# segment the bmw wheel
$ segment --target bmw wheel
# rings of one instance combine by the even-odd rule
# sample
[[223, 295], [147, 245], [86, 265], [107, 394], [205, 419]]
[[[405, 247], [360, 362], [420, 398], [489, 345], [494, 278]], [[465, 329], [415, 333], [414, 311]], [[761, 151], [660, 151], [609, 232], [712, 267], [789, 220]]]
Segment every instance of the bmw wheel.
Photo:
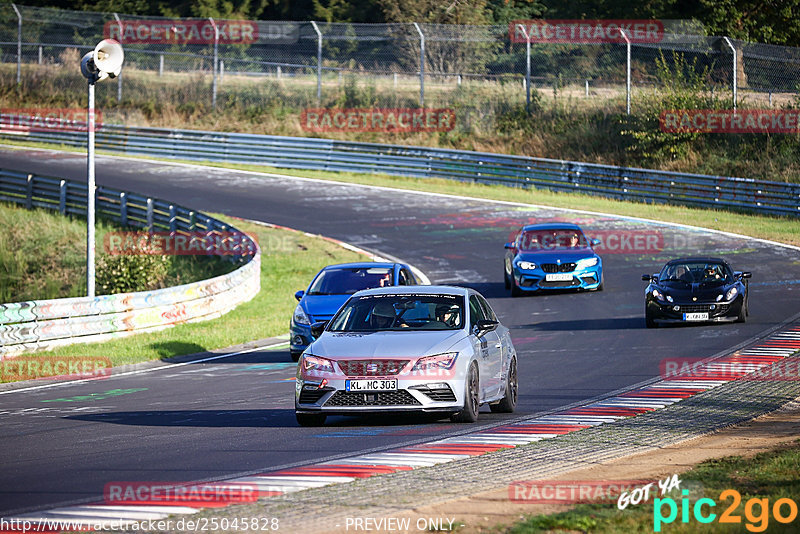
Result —
[[465, 395], [464, 406], [462, 410], [456, 413], [451, 416], [451, 421], [459, 423], [473, 423], [477, 421], [479, 409], [479, 378], [477, 366], [474, 362], [470, 365], [465, 387]]

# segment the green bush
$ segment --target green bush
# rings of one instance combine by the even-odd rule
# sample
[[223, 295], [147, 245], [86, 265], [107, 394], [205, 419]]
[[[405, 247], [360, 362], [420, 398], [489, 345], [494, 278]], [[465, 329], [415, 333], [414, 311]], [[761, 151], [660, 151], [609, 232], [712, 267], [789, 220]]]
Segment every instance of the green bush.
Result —
[[149, 254], [149, 244], [143, 244], [135, 251], [117, 255], [104, 254], [99, 257], [96, 267], [96, 282], [99, 294], [125, 293], [158, 289], [166, 286], [166, 281], [173, 258], [169, 256]]

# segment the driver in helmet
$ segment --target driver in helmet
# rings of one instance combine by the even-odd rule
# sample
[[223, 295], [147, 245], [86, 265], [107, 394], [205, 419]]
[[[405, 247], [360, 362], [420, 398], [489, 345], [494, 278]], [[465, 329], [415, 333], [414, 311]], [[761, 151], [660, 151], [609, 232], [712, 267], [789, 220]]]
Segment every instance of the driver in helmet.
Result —
[[445, 324], [449, 327], [453, 327], [457, 326], [459, 318], [459, 307], [454, 304], [447, 304], [443, 303], [437, 305], [435, 311], [437, 320]]
[[373, 307], [371, 321], [374, 328], [380, 329], [391, 328], [393, 325], [396, 315], [393, 304], [388, 301], [380, 301]]

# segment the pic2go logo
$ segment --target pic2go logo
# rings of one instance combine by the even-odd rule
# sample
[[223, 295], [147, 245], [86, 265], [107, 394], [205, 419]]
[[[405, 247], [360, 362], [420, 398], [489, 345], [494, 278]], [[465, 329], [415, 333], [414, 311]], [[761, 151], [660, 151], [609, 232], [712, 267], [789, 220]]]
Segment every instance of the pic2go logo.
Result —
[[[779, 523], [786, 524], [792, 523], [798, 516], [798, 504], [788, 498], [781, 498], [775, 501], [771, 508], [769, 498], [751, 498], [744, 504], [745, 528], [751, 532], [763, 532], [767, 529], [769, 524], [770, 512]], [[717, 519], [717, 515], [712, 510], [718, 505], [713, 499], [707, 498], [698, 499], [692, 507], [688, 498], [689, 490], [682, 490], [683, 497], [680, 505], [681, 523], [690, 523], [690, 511], [697, 522], [705, 524], [713, 523]], [[673, 498], [655, 498], [653, 508], [653, 522], [654, 532], [661, 532], [663, 524], [673, 523], [677, 518], [679, 511], [679, 506]], [[742, 524], [742, 517], [735, 513], [742, 501], [741, 495], [737, 490], [727, 489], [720, 493], [719, 498], [721, 502], [731, 499], [731, 503], [719, 517], [718, 522], [722, 524]], [[665, 507], [668, 511], [666, 517]]]

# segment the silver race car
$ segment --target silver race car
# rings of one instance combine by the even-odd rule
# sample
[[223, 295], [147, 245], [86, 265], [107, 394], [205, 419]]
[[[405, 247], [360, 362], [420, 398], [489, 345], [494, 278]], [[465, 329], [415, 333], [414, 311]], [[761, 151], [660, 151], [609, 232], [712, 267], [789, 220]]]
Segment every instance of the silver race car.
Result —
[[354, 294], [330, 321], [313, 324], [316, 339], [302, 354], [297, 369], [295, 407], [297, 421], [304, 426], [322, 425], [329, 414], [358, 414], [374, 412], [438, 412], [456, 422], [476, 422], [480, 405], [487, 403], [494, 412], [514, 412], [518, 391], [516, 353], [507, 328], [501, 325], [487, 301], [473, 289], [444, 286], [417, 286], [368, 289]]

